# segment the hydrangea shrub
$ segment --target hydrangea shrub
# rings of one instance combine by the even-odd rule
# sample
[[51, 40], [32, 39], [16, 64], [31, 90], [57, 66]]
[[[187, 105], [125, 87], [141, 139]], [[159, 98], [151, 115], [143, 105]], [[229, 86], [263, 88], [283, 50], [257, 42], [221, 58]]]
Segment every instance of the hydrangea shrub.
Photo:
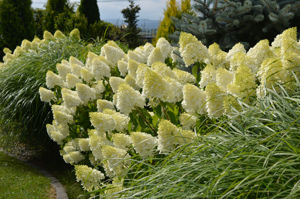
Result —
[[[110, 192], [122, 190], [122, 184], [132, 160], [151, 158], [159, 154], [167, 154], [182, 145], [189, 143], [198, 136], [195, 126], [202, 115], [212, 118], [218, 118], [224, 116], [230, 116], [231, 111], [238, 110], [240, 101], [251, 103], [256, 99], [266, 96], [266, 88], [276, 88], [280, 84], [292, 91], [295, 81], [293, 76], [300, 76], [299, 72], [300, 44], [297, 40], [296, 28], [291, 28], [278, 35], [271, 44], [266, 40], [261, 41], [247, 52], [239, 42], [228, 52], [222, 51], [217, 44], [213, 44], [207, 48], [193, 35], [186, 33], [180, 34], [179, 49], [171, 46], [167, 40], [160, 38], [155, 47], [148, 43], [126, 53], [114, 42], [110, 41], [102, 47], [100, 56], [89, 52], [85, 64], [73, 57], [57, 65], [58, 75], [48, 70], [46, 78], [47, 88], [40, 88], [39, 92], [42, 101], [51, 103], [54, 119], [52, 123], [47, 125], [47, 131], [50, 137], [61, 146], [61, 155], [66, 162], [75, 166], [77, 180], [81, 182], [85, 190], [92, 191], [99, 189], [106, 182], [113, 182]], [[198, 68], [200, 63], [205, 66], [199, 77], [176, 68], [175, 51], [179, 51], [186, 67], [193, 65]]]

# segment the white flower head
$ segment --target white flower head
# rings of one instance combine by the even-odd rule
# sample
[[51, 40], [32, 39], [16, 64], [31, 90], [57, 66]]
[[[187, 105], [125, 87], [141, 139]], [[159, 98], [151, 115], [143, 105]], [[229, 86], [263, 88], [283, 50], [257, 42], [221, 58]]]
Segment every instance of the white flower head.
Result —
[[69, 124], [73, 122], [73, 116], [64, 112], [56, 110], [53, 111], [54, 120], [58, 122], [60, 124]]
[[75, 75], [70, 73], [69, 72], [66, 76], [66, 81], [68, 88], [72, 88], [76, 87], [77, 82], [78, 83], [82, 83], [82, 80]]
[[110, 109], [105, 109], [103, 112], [103, 113], [108, 114], [112, 116], [115, 122], [115, 130], [119, 131], [120, 132], [124, 131], [124, 130], [128, 129], [128, 124], [130, 120], [130, 118], [128, 116], [115, 111], [116, 110]]
[[145, 63], [147, 59], [146, 58], [144, 55], [135, 51], [129, 50], [127, 54], [128, 55], [128, 59], [132, 59], [136, 61], [141, 63]]
[[120, 85], [126, 82], [125, 81], [125, 80], [119, 77], [113, 77], [115, 76], [111, 77], [110, 76], [109, 83], [114, 93], [116, 93], [118, 90]]
[[87, 82], [89, 82], [95, 77], [94, 75], [89, 69], [85, 68], [81, 68], [80, 72], [80, 76], [83, 77], [81, 78]]
[[216, 72], [216, 83], [218, 87], [219, 85], [219, 89], [220, 87], [222, 91], [226, 92], [227, 90], [227, 85], [231, 83], [232, 82], [234, 77], [234, 73], [225, 69], [226, 68], [218, 68]]
[[107, 100], [99, 99], [97, 101], [97, 108], [98, 112], [104, 112], [102, 111], [106, 109], [110, 109], [114, 110], [114, 106], [112, 102]]
[[105, 77], [109, 77], [111, 76], [110, 72], [110, 68], [107, 64], [97, 57], [93, 59], [92, 64], [92, 72], [94, 75], [96, 80], [101, 80]]
[[132, 76], [128, 74], [129, 75], [126, 75], [125, 79], [124, 79], [126, 83], [136, 90], [139, 90], [140, 88], [136, 83], [136, 81]]
[[45, 88], [41, 87], [40, 86], [39, 91], [41, 101], [45, 102], [49, 102], [54, 99], [55, 99], [55, 97], [54, 92]]
[[82, 187], [87, 191], [90, 192], [97, 190], [99, 190], [101, 187], [101, 179], [102, 181], [105, 177], [104, 175], [101, 171], [94, 169], [93, 169], [85, 165], [76, 165], [75, 168], [75, 173], [77, 182], [81, 182]]
[[113, 46], [108, 45], [104, 45], [100, 50], [105, 52], [105, 58], [110, 61], [113, 65], [113, 66], [117, 65], [117, 62], [123, 58], [125, 54], [120, 48], [117, 48]]
[[116, 105], [117, 107], [120, 111], [121, 112], [127, 115], [128, 114], [136, 107], [144, 108], [145, 102], [145, 98], [137, 91], [125, 83], [120, 85], [118, 91], [115, 96], [116, 96]]
[[122, 77], [126, 76], [126, 75], [128, 72], [127, 65], [129, 64], [123, 60], [119, 60], [117, 64], [118, 69], [120, 72], [121, 76], [124, 76]]
[[136, 71], [136, 84], [139, 85], [137, 86], [141, 88], [143, 87], [144, 75], [148, 68], [148, 66], [144, 64], [140, 64], [139, 66], [138, 64], [138, 67]]
[[140, 63], [132, 59], [129, 59], [128, 62], [128, 74], [132, 76], [134, 78], [136, 78], [136, 71], [138, 67], [138, 66]]
[[134, 149], [141, 157], [146, 158], [153, 155], [155, 148], [157, 145], [157, 138], [156, 138], [149, 134], [141, 132], [133, 132], [130, 134]]
[[81, 151], [90, 151], [89, 142], [89, 138], [79, 138], [78, 141], [79, 146]]
[[202, 90], [195, 86], [191, 84], [185, 84], [183, 88], [183, 98], [182, 105], [186, 112], [191, 113], [195, 113], [202, 114], [206, 113], [206, 93]]
[[208, 116], [212, 118], [212, 117], [217, 118], [221, 116], [224, 112], [224, 98], [225, 94], [221, 90], [215, 83], [212, 83], [208, 84], [205, 90], [206, 95], [207, 97], [207, 101], [206, 105], [208, 114]]
[[65, 88], [63, 88], [61, 92], [62, 93], [62, 97], [65, 104], [68, 108], [75, 107], [76, 107], [83, 103], [79, 97], [77, 92], [75, 91], [70, 90]]
[[64, 82], [62, 78], [58, 75], [52, 72], [53, 71], [48, 71], [46, 74], [46, 84], [49, 89], [51, 89], [55, 87], [53, 86], [58, 86], [62, 87], [64, 86]]
[[103, 132], [107, 131], [111, 131], [115, 129], [115, 122], [112, 116], [110, 115], [99, 112], [91, 112], [89, 113], [90, 117], [90, 120], [93, 126], [98, 130]]
[[156, 72], [163, 76], [164, 78], [164, 76], [169, 77], [175, 79], [177, 78], [175, 74], [169, 66], [168, 67], [165, 63], [159, 62], [155, 62], [157, 63], [152, 64], [151, 69]]
[[168, 56], [169, 58], [172, 51], [172, 46], [170, 44], [165, 38], [161, 37], [162, 38], [159, 38], [156, 44], [156, 47], [159, 47], [161, 50], [162, 54], [165, 60]]
[[75, 164], [85, 159], [84, 155], [83, 155], [78, 151], [73, 151], [69, 153], [68, 153], [71, 159], [71, 163], [70, 161], [71, 164]]
[[144, 55], [147, 57], [149, 57], [150, 54], [154, 48], [154, 46], [152, 44], [147, 42], [144, 46], [143, 49]]
[[88, 85], [80, 83], [77, 83], [76, 85], [76, 89], [79, 97], [84, 103], [88, 103], [89, 101], [97, 99], [96, 98], [96, 94], [95, 89], [89, 87]]
[[132, 143], [131, 137], [128, 135], [121, 133], [115, 133], [117, 134], [113, 134], [112, 137], [113, 143], [115, 147], [116, 145], [116, 147], [121, 149], [128, 150], [128, 149]]
[[84, 67], [84, 65], [81, 61], [76, 58], [72, 56], [70, 56], [69, 61], [70, 65], [75, 64], [80, 65], [78, 66]]
[[196, 126], [197, 118], [197, 117], [188, 113], [182, 113], [179, 118], [180, 122], [180, 125], [181, 123], [183, 129], [188, 130], [192, 129]]
[[70, 65], [72, 73], [77, 76], [80, 77], [81, 75], [81, 69], [84, 67], [82, 65], [75, 63], [71, 63]]
[[150, 66], [154, 63], [157, 62], [164, 62], [165, 60], [165, 59], [162, 53], [160, 48], [158, 47], [157, 47], [153, 49], [150, 54], [147, 61], [147, 65]]
[[231, 60], [232, 56], [239, 52], [242, 53], [246, 54], [246, 51], [243, 45], [244, 44], [238, 43], [234, 45], [229, 51], [226, 56], [226, 60], [229, 61]]
[[183, 84], [190, 83], [194, 83], [196, 82], [196, 78], [191, 74], [185, 71], [175, 68], [173, 70], [174, 75], [175, 73], [176, 78], [179, 82]]
[[200, 88], [203, 88], [210, 83], [215, 83], [216, 81], [216, 70], [214, 66], [209, 64], [201, 71], [201, 80], [199, 84], [200, 84]]

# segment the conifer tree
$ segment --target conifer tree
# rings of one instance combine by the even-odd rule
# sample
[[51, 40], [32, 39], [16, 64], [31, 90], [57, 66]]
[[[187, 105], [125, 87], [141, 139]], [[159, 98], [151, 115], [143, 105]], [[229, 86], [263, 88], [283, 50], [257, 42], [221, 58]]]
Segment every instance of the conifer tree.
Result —
[[191, 13], [191, 0], [182, 0], [181, 3], [181, 9], [176, 0], [169, 0], [167, 3], [167, 7], [165, 11], [164, 12], [164, 17], [162, 21], [160, 23], [157, 32], [156, 36], [153, 41], [154, 45], [160, 37], [166, 37], [164, 38], [169, 39], [169, 35], [175, 32], [175, 26], [173, 20], [172, 22], [172, 17], [180, 18], [183, 12], [184, 13]]
[[100, 20], [100, 16], [99, 9], [97, 4], [97, 0], [81, 0], [80, 5], [78, 9], [79, 12], [87, 18], [88, 22], [88, 24], [93, 24], [98, 21]]
[[55, 23], [57, 16], [64, 12], [68, 10], [68, 4], [67, 6], [68, 1], [66, 0], [48, 0], [46, 5], [46, 9], [44, 18], [43, 23], [43, 29], [52, 32], [56, 31], [55, 30]]
[[285, 28], [296, 26], [300, 28], [300, 0], [216, 0], [194, 0], [193, 7], [197, 14], [183, 14], [181, 17], [173, 18], [176, 30], [175, 34], [169, 36], [170, 39], [176, 41], [181, 31], [192, 33], [206, 45], [209, 45], [215, 42], [218, 43], [223, 50], [229, 50], [235, 43], [240, 42], [244, 44], [246, 48], [252, 47], [255, 44], [262, 39], [269, 39], [270, 41], [278, 34], [282, 32]]
[[0, 0], [0, 36], [1, 34], [0, 41], [1, 49], [6, 46], [12, 50], [18, 45], [20, 45], [22, 40], [25, 39], [32, 40], [34, 36], [34, 31], [35, 33], [34, 26], [33, 13], [31, 7], [31, 0]]
[[125, 38], [130, 48], [133, 48], [139, 45], [140, 45], [141, 40], [138, 35], [141, 30], [137, 27], [138, 18], [138, 14], [140, 10], [141, 9], [139, 5], [135, 5], [135, 4], [133, 0], [128, 0], [130, 4], [129, 3], [129, 7], [126, 8], [121, 11], [122, 13], [126, 23], [127, 23], [126, 34]]

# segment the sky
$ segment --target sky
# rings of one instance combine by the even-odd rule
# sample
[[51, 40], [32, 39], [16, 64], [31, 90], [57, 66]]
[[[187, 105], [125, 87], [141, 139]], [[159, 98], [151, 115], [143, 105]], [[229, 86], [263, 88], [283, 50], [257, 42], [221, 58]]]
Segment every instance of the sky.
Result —
[[[135, 0], [135, 3], [139, 5], [141, 9], [139, 13], [139, 18], [142, 19], [162, 20], [163, 16], [163, 12], [166, 6], [166, 1], [168, 0]], [[109, 19], [123, 19], [123, 17], [121, 13], [121, 10], [129, 6], [128, 0], [98, 0], [98, 6], [100, 10], [100, 17], [102, 20]], [[35, 8], [44, 8], [45, 3], [46, 5], [47, 0], [32, 0], [32, 7]], [[69, 0], [69, 2], [74, 3], [78, 3], [79, 5], [80, 0]]]

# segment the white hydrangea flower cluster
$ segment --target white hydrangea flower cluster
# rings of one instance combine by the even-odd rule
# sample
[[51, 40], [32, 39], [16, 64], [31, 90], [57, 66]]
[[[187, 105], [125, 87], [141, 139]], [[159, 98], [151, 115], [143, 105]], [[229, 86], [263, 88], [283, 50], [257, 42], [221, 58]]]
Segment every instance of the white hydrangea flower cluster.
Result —
[[[132, 157], [128, 154], [136, 153], [142, 158], [150, 158], [157, 153], [166, 154], [180, 146], [191, 142], [196, 136], [195, 128], [200, 115], [207, 115], [211, 118], [217, 118], [223, 115], [229, 115], [233, 109], [239, 110], [238, 100], [242, 100], [247, 103], [256, 97], [264, 97], [267, 88], [271, 88], [279, 82], [292, 88], [293, 74], [299, 76], [298, 59], [300, 62], [300, 44], [296, 41], [295, 28], [287, 30], [277, 37], [270, 47], [268, 40], [263, 40], [247, 52], [242, 44], [238, 43], [228, 52], [223, 52], [217, 44], [212, 44], [207, 48], [193, 35], [186, 33], [180, 33], [179, 49], [174, 47], [164, 38], [159, 39], [156, 46], [149, 43], [131, 50], [126, 53], [114, 42], [110, 41], [102, 47], [100, 55], [89, 52], [85, 64], [73, 56], [57, 65], [58, 75], [49, 70], [46, 75], [46, 88], [39, 88], [41, 100], [48, 103], [53, 103], [52, 108], [54, 119], [53, 123], [47, 125], [47, 131], [52, 140], [62, 145], [61, 155], [66, 162], [75, 165], [80, 164], [88, 159], [95, 168], [78, 167], [78, 178], [87, 189], [91, 190], [96, 188], [99, 181], [105, 176], [112, 179], [121, 178], [126, 174]], [[206, 65], [201, 72], [200, 82], [190, 73], [174, 68], [169, 67], [164, 61], [175, 56], [173, 52], [179, 50], [184, 62], [187, 67], [196, 63], [200, 63]], [[165, 117], [173, 106], [178, 106], [184, 108], [184, 114], [177, 110], [180, 124], [172, 124], [170, 118]], [[96, 173], [91, 182], [85, 179], [83, 170], [92, 171]], [[143, 121], [148, 128], [144, 129], [133, 122], [134, 118]], [[162, 112], [159, 117], [153, 113], [158, 106]], [[45, 38], [52, 39], [51, 34], [46, 33]], [[166, 104], [170, 106], [165, 110], [160, 107]], [[105, 175], [98, 170], [103, 167]], [[24, 48], [30, 44], [24, 42]], [[63, 37], [59, 32], [56, 37]], [[148, 122], [150, 116], [153, 121]]]
[[100, 188], [101, 184], [101, 180], [105, 178], [104, 174], [102, 172], [95, 169], [89, 167], [85, 165], [76, 165], [75, 168], [75, 173], [77, 181], [77, 182], [81, 182], [81, 183], [83, 187], [86, 191], [94, 191]]

